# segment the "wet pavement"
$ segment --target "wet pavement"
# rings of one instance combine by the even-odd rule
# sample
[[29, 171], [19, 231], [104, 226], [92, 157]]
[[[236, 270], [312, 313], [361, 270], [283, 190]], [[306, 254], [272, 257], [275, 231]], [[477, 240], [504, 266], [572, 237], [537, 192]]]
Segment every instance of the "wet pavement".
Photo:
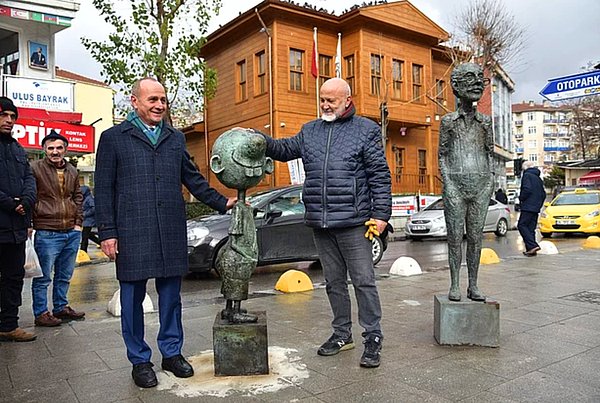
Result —
[[[30, 280], [26, 281], [20, 325], [37, 333], [38, 340], [31, 343], [0, 343], [0, 402], [122, 402], [241, 401], [372, 402], [600, 402], [600, 254], [598, 250], [581, 248], [584, 239], [552, 239], [561, 253], [527, 258], [514, 247], [500, 254], [501, 263], [481, 267], [479, 276], [481, 289], [500, 303], [500, 348], [439, 346], [433, 337], [433, 296], [447, 293], [449, 273], [442, 265], [425, 267], [422, 275], [407, 277], [387, 276], [393, 252], [378, 267], [378, 283], [383, 309], [384, 346], [381, 366], [376, 369], [361, 369], [358, 364], [362, 350], [360, 329], [354, 312], [354, 337], [357, 348], [329, 357], [318, 356], [315, 349], [330, 336], [331, 314], [324, 288], [318, 284], [314, 291], [294, 294], [280, 294], [260, 285], [251, 287], [252, 297], [245, 305], [250, 311], [267, 311], [271, 376], [215, 378], [212, 374], [212, 325], [223, 304], [218, 292], [218, 279], [185, 280], [183, 294], [183, 315], [186, 338], [183, 353], [194, 365], [197, 375], [187, 380], [180, 380], [160, 370], [160, 355], [156, 347], [157, 313], [145, 315], [147, 340], [154, 350], [153, 362], [159, 377], [159, 387], [147, 390], [137, 388], [130, 377], [131, 370], [120, 334], [120, 321], [106, 312], [106, 304], [118, 286], [111, 262], [77, 267], [69, 296], [75, 308], [87, 310], [86, 320], [62, 325], [56, 328], [34, 328], [30, 307]], [[392, 242], [389, 247], [405, 253], [411, 242]], [[154, 288], [149, 284], [149, 292], [156, 304]], [[466, 274], [463, 270], [462, 289], [466, 288]]]

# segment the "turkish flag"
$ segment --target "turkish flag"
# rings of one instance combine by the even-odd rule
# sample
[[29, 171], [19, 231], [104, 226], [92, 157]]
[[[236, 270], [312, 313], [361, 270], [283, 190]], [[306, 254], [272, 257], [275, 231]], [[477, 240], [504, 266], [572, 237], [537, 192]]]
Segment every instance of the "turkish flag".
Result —
[[317, 39], [317, 28], [314, 28], [313, 41], [312, 57], [311, 64], [311, 73], [314, 78], [317, 78], [319, 74], [318, 67], [318, 60]]

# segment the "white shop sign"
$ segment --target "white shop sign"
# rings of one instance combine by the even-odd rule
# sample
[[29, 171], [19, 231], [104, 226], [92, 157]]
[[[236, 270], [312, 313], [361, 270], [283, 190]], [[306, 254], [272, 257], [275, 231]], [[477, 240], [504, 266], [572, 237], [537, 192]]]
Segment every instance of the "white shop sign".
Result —
[[72, 83], [46, 80], [7, 76], [5, 79], [6, 90], [5, 95], [13, 100], [14, 104], [18, 107], [44, 109], [52, 111], [63, 111], [74, 112], [74, 84]]

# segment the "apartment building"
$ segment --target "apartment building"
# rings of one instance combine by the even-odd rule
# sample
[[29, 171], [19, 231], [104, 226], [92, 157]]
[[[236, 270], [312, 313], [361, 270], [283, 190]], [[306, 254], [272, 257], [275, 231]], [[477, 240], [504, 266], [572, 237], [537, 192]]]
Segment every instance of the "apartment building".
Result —
[[512, 122], [514, 138], [514, 149], [516, 158], [533, 161], [538, 166], [546, 171], [559, 161], [568, 160], [572, 149], [570, 142], [570, 129], [569, 108], [561, 106], [554, 106], [548, 101], [538, 104], [531, 101], [512, 105]]

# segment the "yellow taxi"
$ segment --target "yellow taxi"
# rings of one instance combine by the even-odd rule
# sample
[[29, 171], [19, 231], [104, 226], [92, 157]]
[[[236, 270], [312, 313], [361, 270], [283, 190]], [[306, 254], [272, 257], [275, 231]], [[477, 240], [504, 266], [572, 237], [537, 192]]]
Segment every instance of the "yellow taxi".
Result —
[[545, 203], [545, 208], [540, 215], [539, 222], [539, 228], [543, 237], [549, 237], [554, 233], [573, 233], [578, 232], [583, 233], [600, 234], [600, 191], [583, 188], [578, 188], [572, 191], [566, 191], [561, 193], [549, 203]]

